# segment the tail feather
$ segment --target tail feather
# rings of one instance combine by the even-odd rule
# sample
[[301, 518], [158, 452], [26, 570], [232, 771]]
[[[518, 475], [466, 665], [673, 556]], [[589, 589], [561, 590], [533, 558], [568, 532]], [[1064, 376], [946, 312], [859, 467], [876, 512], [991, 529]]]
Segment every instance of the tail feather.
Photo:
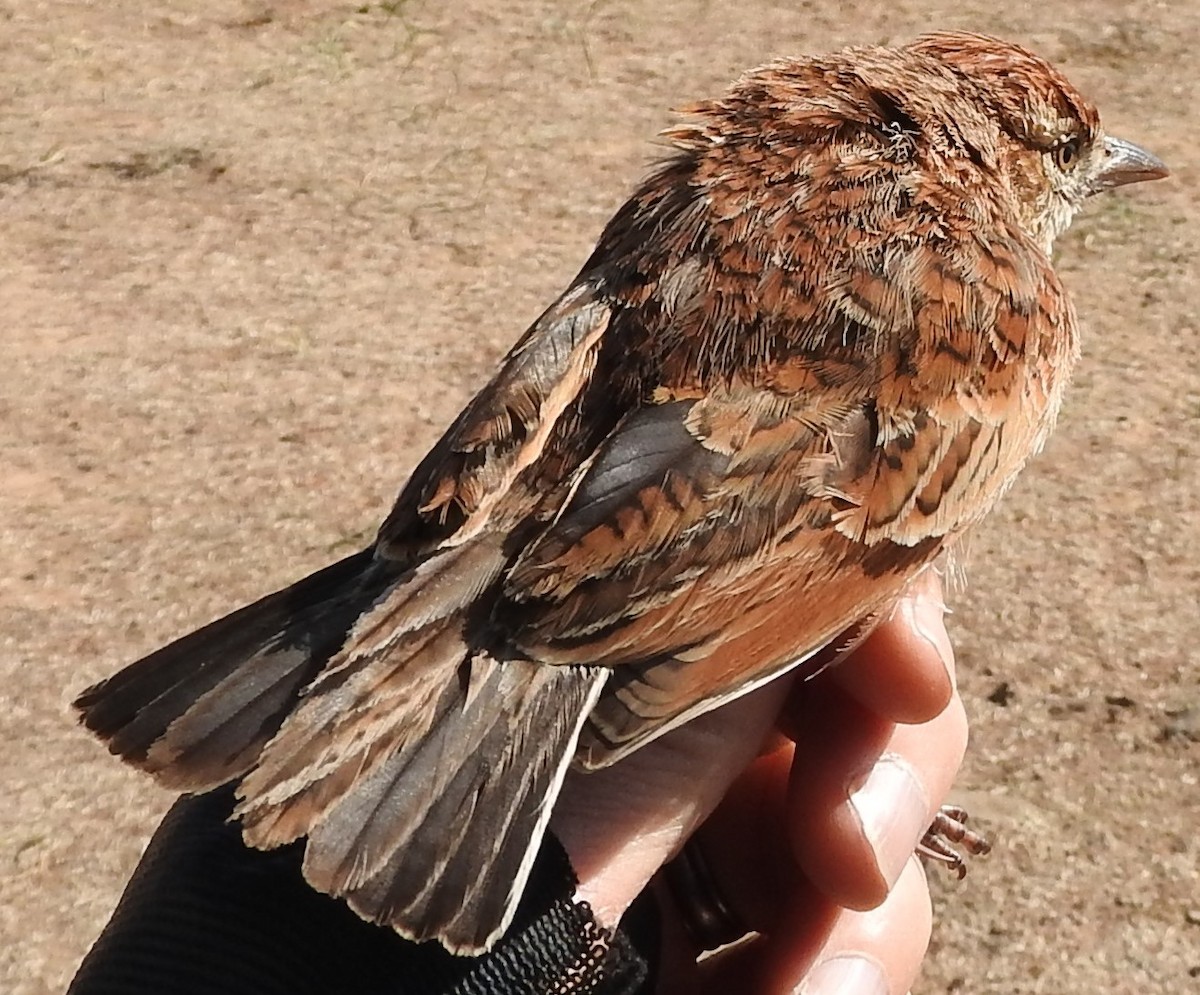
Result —
[[479, 694], [465, 708], [460, 699], [440, 713], [431, 733], [409, 755], [397, 754], [359, 794], [348, 795], [310, 835], [304, 865], [306, 877], [321, 890], [343, 895], [361, 916], [389, 924], [414, 940], [435, 939], [457, 953], [478, 953], [488, 948], [510, 924], [582, 726], [608, 674], [595, 668], [550, 668], [525, 661], [498, 662], [477, 656], [470, 665], [488, 670]]
[[248, 844], [267, 849], [307, 836], [304, 875], [319, 891], [342, 896], [359, 914], [415, 939], [437, 939], [451, 951], [476, 953], [487, 949], [511, 923], [579, 733], [609, 674], [598, 668], [552, 667], [521, 659], [498, 661], [473, 639], [480, 597], [497, 582], [507, 562], [503, 537], [485, 537], [442, 550], [407, 570], [362, 552], [172, 644], [83, 693], [76, 702], [85, 724], [107, 741], [111, 750], [177, 789], [202, 790], [239, 777], [237, 816]]
[[[253, 659], [254, 666], [234, 672], [197, 700], [193, 707], [169, 725], [148, 751], [142, 767], [166, 786], [191, 791], [217, 786], [251, 768], [266, 742], [273, 736], [319, 665], [320, 658], [300, 649], [278, 649], [259, 652]], [[112, 742], [119, 750], [125, 743], [120, 735]]]
[[[340, 646], [352, 624], [375, 595], [363, 585], [374, 555], [368, 548], [174, 642], [82, 692], [74, 703], [85, 726], [107, 742], [110, 751], [136, 766], [152, 771], [164, 784], [186, 790], [203, 790], [242, 774], [285, 717], [299, 694]], [[191, 721], [180, 722], [198, 708]]]
[[409, 743], [420, 740], [444, 705], [438, 701], [452, 695], [455, 675], [467, 652], [461, 636], [450, 623], [418, 633], [412, 644], [402, 643], [367, 661], [339, 685], [309, 694], [263, 751], [256, 766], [240, 783], [238, 811], [246, 838], [252, 845], [268, 848], [285, 844], [307, 834], [328, 809], [352, 791], [358, 797], [377, 781], [376, 769], [380, 763], [396, 764], [394, 758]]
[[[388, 645], [349, 668], [339, 666], [342, 680], [326, 687], [319, 680], [240, 786], [237, 816], [250, 843], [269, 848], [307, 835], [304, 875], [321, 892], [344, 896], [357, 913], [418, 940], [434, 938], [456, 952], [480, 952], [493, 942], [511, 922], [580, 729], [608, 674], [593, 668], [552, 668], [522, 660], [499, 662], [467, 645], [460, 614], [423, 629], [415, 649], [404, 641]], [[427, 693], [400, 695], [388, 691], [407, 682], [425, 686]], [[385, 598], [375, 610], [387, 611]]]
[[443, 552], [417, 568], [380, 598], [355, 624], [341, 652], [329, 661], [276, 736], [264, 747], [256, 766], [239, 786], [239, 813], [248, 842], [263, 848], [281, 845], [308, 833], [326, 810], [350, 789], [360, 790], [380, 761], [422, 740], [444, 706], [439, 703], [457, 682], [460, 669], [470, 653], [464, 633], [466, 612], [481, 591], [498, 576], [506, 560], [499, 543], [479, 543]]

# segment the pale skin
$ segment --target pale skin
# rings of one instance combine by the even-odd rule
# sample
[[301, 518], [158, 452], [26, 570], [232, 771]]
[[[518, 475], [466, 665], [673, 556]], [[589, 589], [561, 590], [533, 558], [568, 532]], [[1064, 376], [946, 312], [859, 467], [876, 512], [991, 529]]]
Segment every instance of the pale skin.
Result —
[[609, 779], [604, 771], [570, 779], [554, 816], [553, 829], [568, 849], [581, 880], [578, 897], [591, 903], [602, 921], [612, 923], [701, 821], [698, 839], [726, 901], [762, 938], [746, 946], [698, 965], [667, 888], [655, 882], [666, 917], [661, 992], [850, 993], [904, 995], [915, 979], [929, 939], [932, 918], [925, 874], [912, 850], [950, 788], [966, 747], [967, 723], [955, 686], [953, 653], [945, 630], [941, 585], [927, 570], [892, 614], [852, 656], [812, 682], [778, 681], [726, 708], [711, 713], [638, 752]]

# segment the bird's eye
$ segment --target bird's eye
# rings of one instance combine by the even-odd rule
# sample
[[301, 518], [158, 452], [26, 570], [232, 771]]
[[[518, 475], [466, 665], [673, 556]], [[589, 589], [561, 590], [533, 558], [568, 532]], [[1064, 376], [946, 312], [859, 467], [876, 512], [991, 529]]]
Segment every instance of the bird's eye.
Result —
[[1080, 143], [1078, 138], [1069, 138], [1062, 141], [1054, 147], [1052, 154], [1056, 165], [1061, 170], [1066, 171], [1072, 169], [1078, 162], [1080, 151]]

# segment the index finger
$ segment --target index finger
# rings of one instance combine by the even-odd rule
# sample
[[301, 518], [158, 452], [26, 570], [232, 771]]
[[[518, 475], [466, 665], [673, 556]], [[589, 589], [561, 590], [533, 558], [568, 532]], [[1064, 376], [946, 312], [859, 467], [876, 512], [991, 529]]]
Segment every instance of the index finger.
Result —
[[944, 711], [955, 688], [954, 656], [944, 622], [945, 608], [941, 583], [934, 569], [927, 569], [914, 580], [888, 617], [880, 623], [862, 645], [831, 670], [829, 677], [862, 705], [885, 720], [908, 724], [925, 722]]

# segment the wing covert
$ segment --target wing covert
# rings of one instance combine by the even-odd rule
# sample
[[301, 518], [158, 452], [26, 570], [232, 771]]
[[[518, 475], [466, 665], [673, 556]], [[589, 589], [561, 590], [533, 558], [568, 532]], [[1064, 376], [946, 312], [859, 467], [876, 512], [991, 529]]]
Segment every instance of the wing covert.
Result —
[[440, 547], [461, 544], [483, 531], [505, 531], [530, 514], [539, 497], [535, 491], [515, 492], [513, 486], [522, 473], [542, 460], [553, 438], [569, 438], [581, 412], [580, 396], [588, 389], [610, 318], [610, 307], [596, 298], [585, 283], [569, 291], [534, 324], [506, 358], [499, 372], [465, 409], [416, 468], [377, 535], [377, 553], [386, 558], [404, 559]]

